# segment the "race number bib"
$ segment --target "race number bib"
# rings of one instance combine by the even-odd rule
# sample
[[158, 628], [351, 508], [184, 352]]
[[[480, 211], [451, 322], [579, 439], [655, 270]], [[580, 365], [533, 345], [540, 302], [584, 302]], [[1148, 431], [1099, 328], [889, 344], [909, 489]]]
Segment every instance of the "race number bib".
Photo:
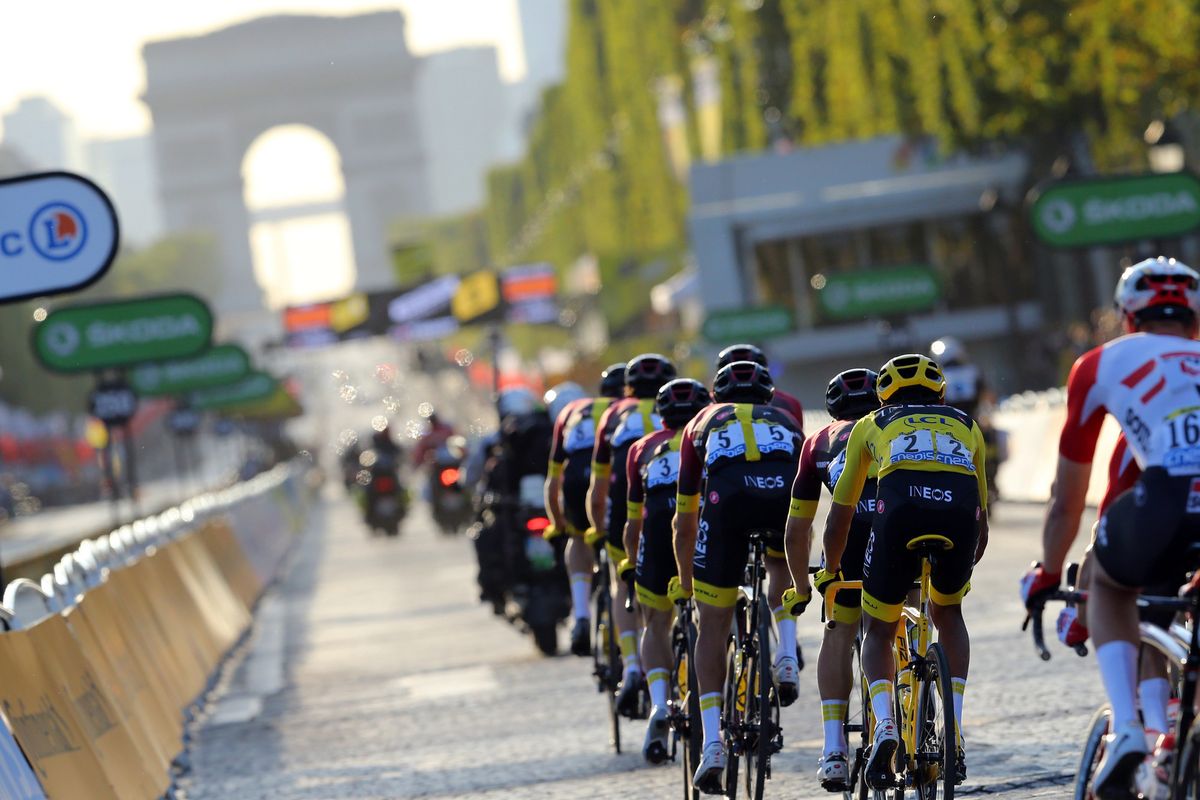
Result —
[[[614, 432], [611, 441], [611, 446], [616, 449], [639, 439], [651, 431], [645, 430], [641, 413], [631, 413], [620, 423]], [[657, 429], [661, 427], [661, 418], [656, 414], [650, 414], [652, 429]]]
[[1200, 410], [1193, 410], [1166, 420], [1160, 430], [1159, 438], [1164, 448], [1163, 465], [1170, 475], [1200, 475]]
[[900, 435], [892, 440], [890, 447], [890, 464], [896, 464], [906, 462], [934, 462], [950, 466], [955, 466], [974, 471], [973, 454], [969, 447], [950, 434], [926, 430], [916, 430]]
[[564, 448], [566, 452], [572, 453], [584, 450], [591, 450], [595, 444], [596, 423], [590, 416], [583, 419], [569, 429], [564, 440]]
[[832, 492], [845, 468], [846, 462], [846, 451], [842, 450], [829, 464], [827, 470], [828, 487]]
[[657, 456], [648, 463], [645, 474], [646, 489], [653, 489], [678, 483], [680, 464], [680, 455], [678, 451], [670, 450]]
[[[733, 421], [723, 427], [713, 430], [707, 438], [705, 447], [707, 464], [711, 464], [721, 458], [734, 458], [744, 456], [747, 451], [745, 432], [745, 425], [739, 421]], [[795, 449], [795, 437], [793, 432], [783, 425], [766, 420], [755, 420], [749, 425], [758, 451], [762, 454], [777, 452], [793, 453]]]

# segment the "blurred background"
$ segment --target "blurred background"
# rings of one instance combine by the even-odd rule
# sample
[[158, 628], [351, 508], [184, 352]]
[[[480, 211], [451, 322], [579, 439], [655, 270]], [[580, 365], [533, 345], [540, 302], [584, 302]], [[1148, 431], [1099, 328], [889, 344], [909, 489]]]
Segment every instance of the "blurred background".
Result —
[[[303, 403], [304, 417], [225, 423], [234, 432], [276, 426], [267, 439], [320, 454], [380, 415], [416, 439], [434, 403], [466, 433], [495, 425], [487, 403], [452, 406], [441, 398], [522, 382], [538, 389], [570, 376], [591, 387], [599, 366], [648, 350], [662, 351], [702, 378], [720, 346], [744, 339], [765, 345], [781, 384], [816, 408], [830, 374], [950, 335], [963, 341], [999, 396], [1060, 385], [1073, 358], [1114, 332], [1110, 293], [1124, 263], [1153, 253], [1200, 261], [1195, 222], [1168, 230], [1145, 221], [1200, 212], [1195, 182], [1103, 191], [1063, 211], [1097, 227], [1125, 224], [1124, 234], [1052, 246], [1037, 232], [1029, 204], [1048, 183], [1125, 174], [1186, 175], [1200, 156], [1200, 9], [1184, 0], [1038, 2], [1010, 0], [427, 0], [386, 3], [241, 0], [188, 4], [130, 1], [105, 4], [28, 4], [9, 12], [0, 33], [0, 176], [63, 168], [92, 177], [114, 200], [123, 230], [119, 258], [106, 278], [69, 302], [184, 290], [206, 297], [217, 317], [217, 339], [238, 341]], [[103, 440], [85, 413], [88, 378], [52, 375], [37, 365], [28, 345], [31, 322], [56, 304], [35, 301], [0, 307], [0, 501], [8, 514], [99, 494], [94, 448]], [[170, 463], [170, 443], [152, 434], [140, 439], [157, 460]], [[153, 426], [169, 406], [145, 403], [134, 425]], [[435, 379], [414, 390], [416, 372]]]

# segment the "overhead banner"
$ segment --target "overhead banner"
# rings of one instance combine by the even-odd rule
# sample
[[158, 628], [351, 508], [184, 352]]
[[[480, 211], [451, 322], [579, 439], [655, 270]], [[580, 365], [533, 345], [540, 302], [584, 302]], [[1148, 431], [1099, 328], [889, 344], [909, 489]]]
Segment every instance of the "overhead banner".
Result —
[[1114, 177], [1056, 182], [1038, 191], [1029, 206], [1032, 225], [1039, 240], [1052, 247], [1084, 247], [1133, 242], [1149, 239], [1175, 238], [1200, 228], [1200, 179], [1188, 172]]
[[81, 176], [65, 172], [47, 172], [0, 180], [0, 302], [9, 303], [32, 297], [60, 294], [81, 289], [100, 279], [111, 265], [119, 245], [119, 228], [113, 204], [99, 187]]
[[825, 286], [817, 292], [818, 303], [827, 316], [836, 320], [876, 317], [923, 312], [931, 309], [940, 298], [940, 286], [933, 266], [916, 264], [827, 275]]
[[509, 268], [502, 273], [501, 279], [502, 293], [506, 308], [505, 316], [508, 322], [530, 324], [547, 324], [557, 322], [560, 311], [556, 299], [558, 287], [557, 274], [550, 263], [537, 263]]
[[270, 397], [279, 386], [278, 381], [269, 374], [262, 372], [252, 372], [251, 374], [237, 382], [224, 386], [198, 390], [191, 393], [189, 403], [192, 408], [203, 410], [218, 409], [252, 402]]
[[707, 340], [719, 344], [733, 341], [765, 339], [786, 334], [794, 330], [794, 320], [790, 310], [782, 306], [763, 306], [761, 307], [716, 311], [709, 314], [703, 323], [702, 332]]
[[244, 378], [250, 372], [250, 358], [243, 348], [234, 344], [216, 345], [198, 356], [165, 362], [144, 364], [136, 367], [129, 373], [129, 382], [137, 394], [143, 397], [177, 395], [198, 389], [229, 384]]
[[326, 345], [341, 341], [373, 335], [383, 329], [382, 320], [386, 318], [386, 302], [396, 295], [393, 291], [373, 294], [357, 293], [340, 300], [288, 307], [284, 310], [283, 319], [284, 329], [288, 347], [313, 347]]
[[62, 372], [88, 371], [193, 356], [210, 346], [213, 323], [212, 313], [204, 301], [190, 294], [152, 295], [136, 299], [63, 307], [52, 312], [32, 330], [34, 352], [39, 361], [49, 369]]

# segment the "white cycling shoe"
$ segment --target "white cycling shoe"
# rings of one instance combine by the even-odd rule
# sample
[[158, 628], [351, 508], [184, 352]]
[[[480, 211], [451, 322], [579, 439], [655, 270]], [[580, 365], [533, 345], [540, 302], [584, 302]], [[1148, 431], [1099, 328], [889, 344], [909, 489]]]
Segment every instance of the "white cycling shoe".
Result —
[[701, 793], [712, 795], [723, 795], [723, 778], [727, 763], [727, 755], [723, 742], [713, 742], [706, 746], [703, 750], [701, 759], [693, 778], [693, 784]]
[[799, 675], [800, 671], [797, 659], [790, 657], [782, 657], [774, 665], [774, 678], [781, 707], [787, 707], [794, 703], [798, 696]]
[[1142, 725], [1135, 721], [1122, 725], [1106, 737], [1105, 755], [1096, 771], [1093, 784], [1096, 796], [1100, 800], [1132, 800], [1135, 796], [1133, 788], [1133, 780], [1138, 768], [1147, 756], [1146, 734]]
[[668, 759], [668, 736], [670, 731], [669, 712], [667, 708], [662, 706], [654, 706], [650, 713], [642, 752], [646, 761], [652, 764], [660, 764]]
[[822, 756], [819, 760], [817, 774], [819, 782], [823, 789], [832, 793], [849, 791], [849, 768], [846, 754], [841, 752], [833, 752]]
[[895, 721], [888, 720], [877, 724], [869, 758], [864, 773], [864, 779], [868, 787], [876, 791], [886, 791], [892, 788], [895, 780], [894, 757], [899, 745], [899, 736]]

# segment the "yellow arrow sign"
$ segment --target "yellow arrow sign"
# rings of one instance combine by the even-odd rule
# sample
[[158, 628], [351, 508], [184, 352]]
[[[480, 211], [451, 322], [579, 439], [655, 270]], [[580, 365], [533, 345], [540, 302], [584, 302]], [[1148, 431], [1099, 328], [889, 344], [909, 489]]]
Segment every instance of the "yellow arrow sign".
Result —
[[452, 313], [461, 322], [469, 322], [497, 308], [500, 302], [500, 291], [496, 273], [489, 271], [479, 271], [463, 278], [451, 302]]

